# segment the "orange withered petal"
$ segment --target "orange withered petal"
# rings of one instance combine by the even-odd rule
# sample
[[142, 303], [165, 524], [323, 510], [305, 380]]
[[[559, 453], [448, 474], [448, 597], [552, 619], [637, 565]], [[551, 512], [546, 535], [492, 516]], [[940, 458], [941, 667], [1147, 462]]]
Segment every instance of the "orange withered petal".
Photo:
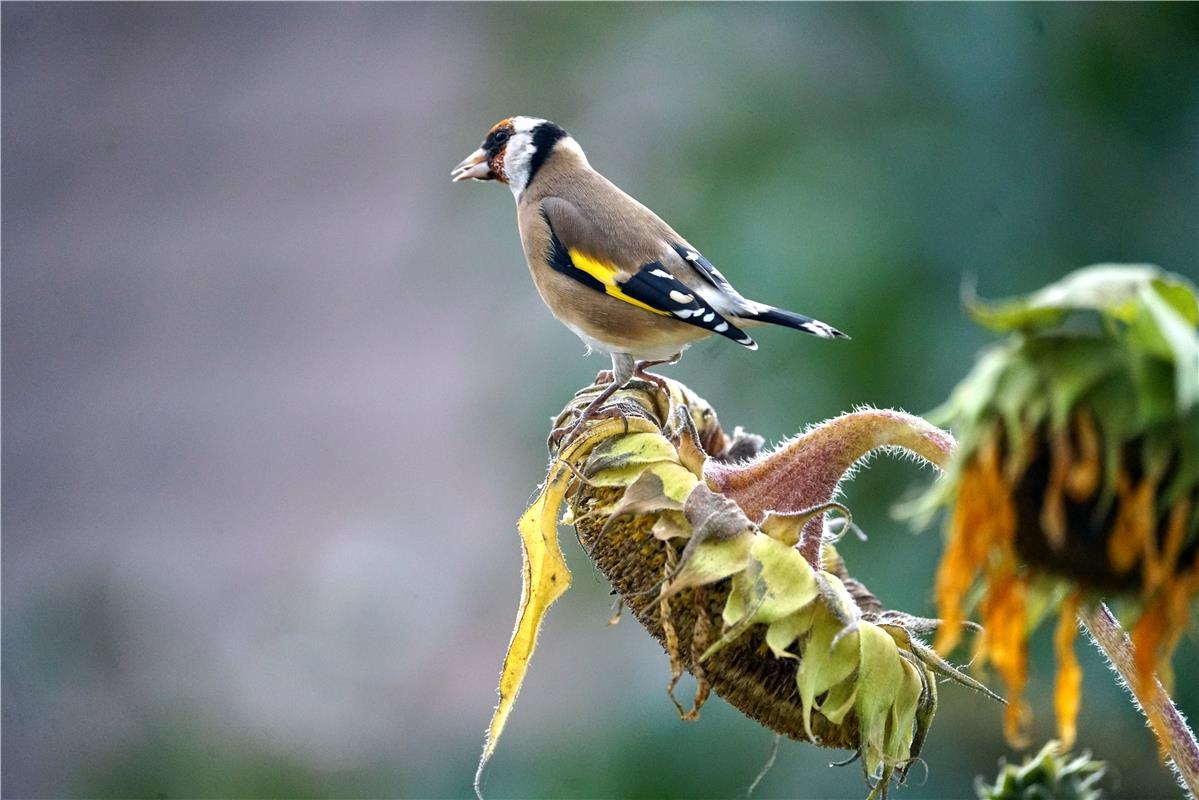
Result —
[[1008, 688], [1008, 705], [1005, 711], [1005, 735], [1014, 748], [1025, 746], [1024, 722], [1027, 716], [1026, 707], [1020, 700], [1027, 678], [1027, 583], [1017, 572], [1010, 556], [989, 576], [987, 593], [983, 599], [980, 608], [984, 630], [978, 641], [980, 654], [994, 665]]
[[1093, 496], [1100, 486], [1102, 475], [1101, 448], [1100, 438], [1091, 412], [1086, 407], [1080, 407], [1075, 414], [1074, 423], [1078, 446], [1078, 456], [1071, 465], [1066, 480], [1066, 488], [1070, 498], [1077, 502], [1081, 502]]
[[[1151, 697], [1154, 689], [1155, 669], [1162, 657], [1163, 642], [1166, 638], [1170, 615], [1169, 593], [1164, 591], [1158, 593], [1142, 613], [1131, 633], [1135, 671], [1136, 693], [1138, 697]], [[1151, 704], [1144, 710], [1160, 744], [1163, 734], [1162, 721], [1159, 710]]]
[[1144, 570], [1145, 586], [1148, 592], [1168, 581], [1176, 572], [1181, 551], [1187, 522], [1190, 518], [1191, 510], [1191, 502], [1189, 498], [1183, 498], [1174, 504], [1170, 511], [1165, 536], [1160, 549], [1147, 556]]
[[1156, 546], [1154, 518], [1154, 480], [1147, 474], [1136, 487], [1125, 472], [1121, 472], [1117, 479], [1117, 489], [1119, 497], [1118, 512], [1108, 543], [1108, 557], [1112, 568], [1118, 573], [1125, 573]]
[[1015, 531], [1015, 514], [1010, 491], [1002, 472], [997, 436], [993, 436], [976, 458], [965, 465], [957, 490], [957, 499], [951, 520], [949, 541], [936, 576], [935, 597], [939, 614], [943, 621], [936, 640], [936, 650], [945, 655], [959, 642], [963, 617], [962, 603], [975, 577], [987, 560], [992, 547], [1009, 547]]
[[1080, 705], [1082, 673], [1073, 645], [1078, 631], [1078, 610], [1080, 602], [1080, 593], [1075, 591], [1061, 605], [1058, 625], [1055, 635], [1055, 646], [1057, 661], [1057, 671], [1055, 680], [1054, 703], [1060, 739], [1063, 749], [1069, 749], [1075, 741], [1077, 717]]
[[1061, 551], [1066, 541], [1066, 521], [1064, 503], [1064, 490], [1073, 460], [1073, 456], [1068, 429], [1063, 428], [1050, 438], [1050, 470], [1043, 497], [1040, 518], [1040, 524], [1049, 544], [1054, 551]]

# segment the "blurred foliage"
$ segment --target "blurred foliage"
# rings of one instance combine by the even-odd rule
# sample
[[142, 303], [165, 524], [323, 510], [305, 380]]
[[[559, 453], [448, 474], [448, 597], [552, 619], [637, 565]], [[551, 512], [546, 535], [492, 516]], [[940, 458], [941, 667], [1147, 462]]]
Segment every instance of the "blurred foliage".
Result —
[[975, 784], [979, 800], [1098, 800], [1104, 795], [1098, 786], [1106, 771], [1106, 765], [1101, 761], [1091, 760], [1089, 752], [1073, 757], [1067, 752], [1063, 753], [1059, 743], [1051, 740], [1036, 754], [1027, 758], [1020, 766], [1002, 763], [995, 784], [988, 784], [980, 777]]
[[179, 723], [154, 726], [155, 741], [124, 752], [76, 788], [75, 795], [99, 798], [151, 798], [155, 800], [195, 797], [230, 798], [272, 797], [291, 798], [342, 796], [349, 790], [354, 794], [369, 795], [371, 787], [354, 786], [354, 776], [328, 776], [299, 760], [281, 757], [245, 741], [241, 746], [229, 741], [209, 741], [182, 719]]

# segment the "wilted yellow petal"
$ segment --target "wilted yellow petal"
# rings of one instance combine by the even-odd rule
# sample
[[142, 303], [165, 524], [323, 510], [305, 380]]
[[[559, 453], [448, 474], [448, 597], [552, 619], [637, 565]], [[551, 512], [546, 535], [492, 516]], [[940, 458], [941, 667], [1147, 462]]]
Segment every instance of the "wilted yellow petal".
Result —
[[1014, 567], [1009, 564], [989, 577], [987, 593], [980, 607], [983, 620], [984, 630], [978, 640], [980, 651], [997, 669], [1008, 688], [1008, 703], [1005, 713], [1005, 735], [1014, 748], [1025, 746], [1026, 738], [1023, 729], [1026, 714], [1024, 705], [1020, 700], [1027, 677], [1027, 588], [1022, 578], [1015, 573]]
[[[1193, 567], [1189, 572], [1176, 578], [1159, 589], [1142, 613], [1131, 633], [1137, 694], [1142, 697], [1150, 697], [1159, 672], [1165, 673], [1169, 657], [1190, 617], [1190, 599], [1199, 587], [1199, 567]], [[1156, 708], [1147, 709], [1147, 715], [1160, 739], [1162, 732], [1162, 721]]]
[[1118, 573], [1125, 573], [1155, 547], [1154, 480], [1147, 474], [1135, 488], [1125, 472], [1118, 475], [1117, 488], [1119, 496], [1117, 517], [1113, 525], [1108, 542], [1108, 557], [1111, 567]]
[[1102, 476], [1101, 445], [1099, 434], [1092, 413], [1084, 405], [1076, 411], [1074, 420], [1079, 449], [1078, 456], [1071, 465], [1066, 484], [1067, 491], [1072, 500], [1080, 502], [1093, 496], [1099, 487]]
[[535, 647], [540, 626], [550, 605], [570, 586], [571, 576], [559, 545], [557, 534], [557, 515], [567, 486], [574, 474], [569, 465], [578, 465], [596, 444], [629, 428], [652, 428], [652, 422], [638, 419], [608, 419], [592, 426], [582, 435], [576, 437], [552, 465], [542, 490], [519, 520], [518, 529], [522, 543], [522, 593], [516, 623], [503, 664], [499, 685], [499, 700], [487, 732], [484, 747], [475, 777], [475, 787], [478, 794], [483, 769], [494, 751], [518, 694]]
[[699, 435], [692, 417], [683, 415], [685, 422], [678, 436], [678, 445], [677, 450], [679, 462], [698, 478], [702, 477], [705, 466], [708, 460], [708, 456], [699, 440]]
[[723, 619], [728, 628], [719, 641], [704, 653], [704, 660], [738, 637], [750, 624], [772, 624], [787, 620], [773, 635], [767, 629], [767, 643], [777, 655], [798, 637], [803, 619], [795, 615], [813, 603], [820, 592], [815, 572], [797, 550], [765, 535], [756, 535], [751, 538], [749, 561], [746, 568], [733, 576], [731, 589], [723, 611]]
[[[645, 514], [667, 512], [682, 512], [684, 503], [698, 481], [689, 471], [677, 464], [668, 462], [657, 462], [647, 466], [639, 465], [640, 472], [627, 483], [623, 494], [607, 513], [610, 521], [624, 514]], [[601, 473], [601, 475], [610, 475], [614, 472], [622, 472], [633, 468], [628, 467]]]
[[636, 478], [626, 486], [618, 501], [611, 506], [607, 513], [610, 521], [627, 514], [648, 514], [669, 511], [682, 512], [683, 503], [666, 495], [661, 477], [651, 468], [644, 468]]
[[1078, 629], [1078, 613], [1080, 594], [1076, 590], [1062, 603], [1055, 638], [1057, 669], [1055, 681], [1054, 704], [1059, 734], [1063, 749], [1069, 750], [1075, 741], [1077, 717], [1081, 699], [1082, 672], [1075, 653], [1074, 644]]
[[662, 541], [667, 541], [673, 538], [689, 538], [691, 534], [690, 526], [681, 512], [673, 511], [665, 511], [660, 513], [651, 530], [652, 536]]
[[1159, 553], [1155, 547], [1154, 552], [1148, 555], [1144, 570], [1145, 578], [1145, 588], [1150, 592], [1168, 581], [1175, 575], [1186, 531], [1186, 526], [1191, 514], [1191, 502], [1189, 498], [1181, 498], [1171, 509], [1166, 525], [1166, 534]]
[[1068, 429], [1064, 428], [1053, 433], [1049, 438], [1050, 452], [1050, 470], [1046, 483], [1040, 513], [1040, 525], [1052, 550], [1060, 552], [1066, 541], [1066, 522], [1064, 500], [1064, 491], [1073, 456]]
[[676, 463], [662, 462], [650, 466], [647, 470], [658, 476], [662, 482], [663, 492], [671, 500], [681, 503], [685, 502], [699, 481], [691, 472], [684, 467]]
[[956, 502], [949, 528], [949, 543], [939, 566], [935, 586], [935, 596], [939, 615], [943, 621], [934, 646], [943, 655], [948, 654], [960, 639], [964, 600], [979, 570], [986, 561], [993, 546], [1008, 546], [1014, 534], [1016, 522], [1010, 491], [1002, 472], [997, 437], [993, 435], [976, 457], [965, 465], [959, 483]]
[[[1160, 592], [1143, 612], [1133, 628], [1131, 635], [1133, 650], [1137, 697], [1149, 697], [1154, 690], [1155, 669], [1161, 657], [1162, 644], [1169, 624], [1169, 605], [1167, 592]], [[1162, 721], [1157, 708], [1151, 706], [1145, 710], [1156, 735], [1161, 739]]]

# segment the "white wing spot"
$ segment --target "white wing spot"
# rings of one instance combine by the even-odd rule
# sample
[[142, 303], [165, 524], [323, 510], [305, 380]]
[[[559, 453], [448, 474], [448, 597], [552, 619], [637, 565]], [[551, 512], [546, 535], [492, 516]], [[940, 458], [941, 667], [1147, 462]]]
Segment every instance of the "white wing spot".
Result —
[[697, 252], [693, 251], [688, 251], [686, 256], [686, 260], [690, 261], [694, 261], [699, 260], [700, 256]]
[[761, 315], [773, 310], [771, 306], [754, 301], [747, 301], [745, 304], [745, 310], [754, 315]]
[[714, 327], [715, 332], [722, 333], [728, 330], [728, 322], [723, 321]]
[[684, 293], [677, 290], [671, 290], [670, 295], [671, 299], [680, 304], [685, 304], [693, 302], [694, 296], [690, 294]]
[[824, 338], [833, 338], [835, 333], [831, 326], [817, 320], [813, 320], [802, 325], [804, 329], [817, 336]]
[[673, 279], [674, 276], [670, 273], [662, 269], [653, 269], [650, 274], [654, 275], [661, 278], [669, 279]]
[[710, 312], [703, 317], [703, 322], [710, 323], [714, 320], [715, 314]]

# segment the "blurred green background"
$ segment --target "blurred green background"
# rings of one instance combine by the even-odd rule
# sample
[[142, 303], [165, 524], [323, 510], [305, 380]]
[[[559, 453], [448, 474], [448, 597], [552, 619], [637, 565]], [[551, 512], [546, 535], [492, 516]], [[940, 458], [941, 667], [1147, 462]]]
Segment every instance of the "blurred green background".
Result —
[[[548, 418], [604, 365], [544, 311], [527, 276], [508, 191], [493, 185], [451, 185], [448, 172], [502, 116], [547, 116], [574, 133], [595, 166], [694, 241], [747, 295], [814, 315], [853, 334], [849, 343], [763, 330], [759, 353], [708, 341], [668, 370], [713, 402], [723, 418], [777, 440], [859, 403], [926, 411], [941, 401], [988, 339], [962, 317], [958, 293], [967, 275], [988, 298], [1028, 291], [1092, 261], [1148, 261], [1196, 278], [1199, 233], [1199, 5], [818, 5], [28, 4], [3, 3], [3, 793], [10, 797], [467, 797], [519, 594], [519, 547], [513, 524], [543, 473]], [[727, 797], [742, 795], [768, 754], [772, 735], [713, 699], [697, 724], [679, 723], [665, 695], [667, 659], [631, 619], [608, 629], [608, 587], [565, 533], [576, 586], [551, 612], [528, 681], [484, 785], [488, 798]], [[889, 606], [928, 614], [939, 533], [914, 534], [889, 518], [889, 507], [932, 479], [932, 472], [880, 458], [847, 487], [847, 501], [871, 540], [843, 545], [849, 565]], [[1079, 641], [1086, 674], [1079, 743], [1112, 763], [1112, 797], [1177, 796], [1145, 727], [1087, 642]], [[1006, 754], [998, 706], [948, 686], [920, 767], [896, 797], [961, 797]], [[863, 797], [859, 767], [829, 768], [847, 754], [787, 742], [756, 797]], [[1030, 691], [1038, 741], [1051, 735], [1051, 640], [1039, 634]], [[1180, 706], [1199, 718], [1199, 652], [1190, 632], [1176, 657]]]

